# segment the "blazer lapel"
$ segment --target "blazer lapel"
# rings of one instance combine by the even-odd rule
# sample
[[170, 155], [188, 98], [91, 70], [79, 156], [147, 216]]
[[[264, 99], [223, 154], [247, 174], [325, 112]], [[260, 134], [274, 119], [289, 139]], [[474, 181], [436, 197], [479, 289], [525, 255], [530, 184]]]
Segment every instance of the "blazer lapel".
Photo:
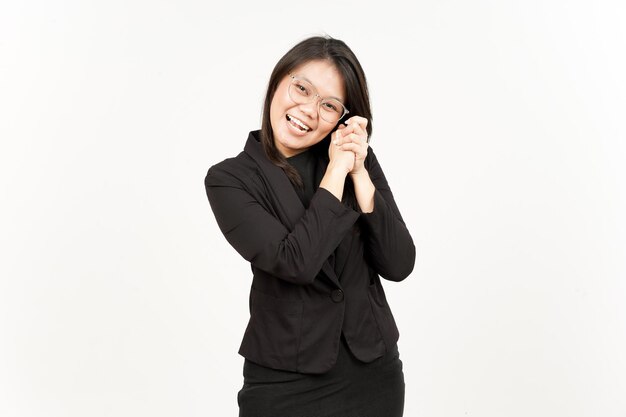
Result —
[[[282, 169], [273, 164], [267, 157], [259, 140], [260, 136], [260, 130], [250, 132], [250, 133], [244, 148], [244, 152], [254, 159], [259, 167], [262, 174], [266, 179], [270, 185], [269, 190], [272, 193], [271, 198], [278, 208], [279, 219], [289, 230], [293, 230], [294, 226], [305, 213], [305, 209], [297, 194], [287, 176]], [[338, 277], [327, 259], [322, 266], [322, 272], [335, 284], [340, 287]]]
[[259, 167], [262, 174], [268, 182], [268, 190], [271, 194], [271, 198], [275, 206], [279, 208], [278, 213], [281, 221], [289, 230], [293, 230], [294, 226], [304, 213], [305, 209], [291, 183], [282, 169], [272, 164], [265, 154], [262, 146], [257, 137], [260, 136], [260, 131], [250, 132], [244, 151], [253, 158]]

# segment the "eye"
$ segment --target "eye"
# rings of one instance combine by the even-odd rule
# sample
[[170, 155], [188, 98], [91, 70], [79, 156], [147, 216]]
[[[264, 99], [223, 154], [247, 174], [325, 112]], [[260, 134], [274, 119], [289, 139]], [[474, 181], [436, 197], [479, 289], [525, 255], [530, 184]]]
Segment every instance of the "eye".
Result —
[[296, 90], [300, 95], [307, 96], [311, 93], [305, 84], [297, 82], [293, 84]]
[[326, 110], [338, 113], [340, 113], [340, 110], [338, 105], [332, 102], [323, 102], [322, 105], [322, 107]]

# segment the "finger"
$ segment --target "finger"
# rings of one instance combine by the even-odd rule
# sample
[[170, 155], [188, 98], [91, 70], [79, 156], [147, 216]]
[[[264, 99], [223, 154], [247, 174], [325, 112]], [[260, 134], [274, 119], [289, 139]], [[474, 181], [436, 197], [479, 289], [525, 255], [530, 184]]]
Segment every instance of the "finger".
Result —
[[352, 123], [356, 123], [365, 126], [367, 126], [367, 120], [365, 117], [357, 116], [352, 116], [351, 118], [347, 119], [344, 123], [348, 125]]
[[353, 132], [354, 131], [354, 127], [350, 126], [340, 125], [345, 127], [341, 128], [343, 136], [347, 136], [346, 135]]
[[361, 146], [355, 143], [345, 143], [341, 145], [340, 149], [346, 151], [351, 151], [355, 153], [359, 158], [363, 155], [363, 150]]
[[367, 137], [367, 134], [365, 130], [358, 124], [355, 124], [351, 125], [353, 128], [352, 132], [356, 134], [364, 139]]
[[350, 142], [356, 143], [358, 144], [362, 144], [366, 143], [362, 134], [352, 133], [343, 136], [342, 141], [343, 143]]
[[353, 133], [343, 136], [343, 132], [341, 138], [337, 138], [333, 143], [336, 145], [340, 146], [346, 143], [364, 144], [362, 138], [357, 135]]
[[362, 128], [366, 128], [368, 123], [368, 119], [365, 118], [360, 116], [354, 116], [343, 122], [347, 125], [353, 124], [352, 123], [360, 125]]
[[357, 123], [353, 122], [351, 122], [346, 128], [342, 130], [342, 132], [344, 137], [348, 135], [350, 133], [354, 133], [360, 136], [364, 142], [368, 142], [367, 138], [368, 138], [367, 132], [363, 128], [362, 126]]
[[344, 143], [355, 142], [359, 142], [359, 136], [353, 133], [348, 131], [349, 128], [344, 128], [346, 129], [337, 130], [337, 134], [335, 140], [332, 142], [336, 145], [341, 145]]
[[342, 133], [339, 129], [335, 131], [335, 136], [332, 142], [332, 143], [336, 145], [340, 144], [340, 142], [342, 138]]

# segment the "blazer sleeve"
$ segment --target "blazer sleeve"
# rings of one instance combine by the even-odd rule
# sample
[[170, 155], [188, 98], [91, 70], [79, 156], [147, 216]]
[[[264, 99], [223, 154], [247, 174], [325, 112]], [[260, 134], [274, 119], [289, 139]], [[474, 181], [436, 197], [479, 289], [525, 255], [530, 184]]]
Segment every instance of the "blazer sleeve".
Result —
[[365, 231], [364, 236], [364, 243], [368, 262], [381, 277], [393, 281], [400, 281], [404, 279], [412, 272], [415, 263], [416, 251], [413, 241], [396, 204], [391, 190], [375, 155], [370, 147], [366, 162], [368, 162], [367, 169], [375, 188], [374, 199], [374, 210], [370, 213], [361, 213], [360, 217]]
[[304, 285], [312, 283], [322, 267], [323, 263], [331, 254], [358, 219], [359, 213], [347, 207], [326, 189], [320, 188], [315, 192], [305, 213], [291, 231], [261, 205], [245, 188], [240, 180], [222, 169], [211, 167], [205, 179], [205, 186], [209, 202], [220, 229], [228, 241], [242, 257], [249, 261], [253, 266], [291, 283]]

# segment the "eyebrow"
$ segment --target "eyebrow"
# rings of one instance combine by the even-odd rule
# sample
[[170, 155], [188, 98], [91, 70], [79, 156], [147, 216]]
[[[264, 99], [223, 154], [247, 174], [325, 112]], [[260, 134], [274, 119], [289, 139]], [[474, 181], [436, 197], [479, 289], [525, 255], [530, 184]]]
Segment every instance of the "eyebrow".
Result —
[[[310, 80], [304, 76], [302, 75], [297, 75], [298, 77], [303, 79], [304, 80], [308, 82], [312, 85], [315, 86], [315, 84]], [[342, 103], [344, 103], [345, 102], [341, 99], [337, 97], [333, 96], [329, 96], [324, 98], [332, 98], [337, 100]], [[295, 73], [294, 75], [296, 75]]]

